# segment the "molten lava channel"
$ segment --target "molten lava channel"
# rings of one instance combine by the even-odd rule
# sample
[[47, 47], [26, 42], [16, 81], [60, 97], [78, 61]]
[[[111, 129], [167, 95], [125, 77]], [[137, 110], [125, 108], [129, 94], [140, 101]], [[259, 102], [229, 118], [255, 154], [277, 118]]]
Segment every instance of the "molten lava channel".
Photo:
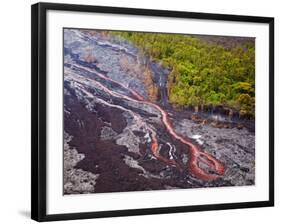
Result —
[[[188, 163], [188, 167], [186, 167], [194, 177], [206, 181], [213, 181], [219, 178], [224, 175], [225, 171], [224, 164], [209, 154], [203, 151], [196, 145], [186, 138], [176, 133], [175, 129], [169, 119], [167, 112], [162, 108], [158, 105], [149, 101], [145, 100], [144, 97], [140, 95], [135, 91], [129, 88], [121, 83], [114, 80], [100, 73], [89, 68], [86, 68], [79, 65], [75, 65], [75, 67], [79, 68], [99, 77], [104, 80], [114, 83], [118, 85], [122, 88], [127, 90], [131, 95], [131, 97], [112, 91], [102, 84], [98, 82], [93, 80], [88, 80], [93, 82], [110, 95], [121, 98], [131, 101], [136, 102], [140, 102], [144, 104], [149, 105], [153, 107], [158, 110], [161, 114], [162, 120], [165, 127], [169, 134], [174, 138], [179, 141], [183, 144], [187, 146], [189, 153], [190, 157]], [[181, 172], [182, 170], [179, 164], [173, 159], [167, 159], [160, 155], [159, 150], [159, 146], [157, 137], [157, 133], [151, 128], [146, 124], [146, 128], [150, 133], [152, 141], [151, 142], [151, 151], [154, 156], [159, 160], [163, 162], [168, 165], [173, 165], [177, 167]], [[213, 173], [210, 173], [201, 168], [199, 164], [201, 162], [208, 166]], [[124, 108], [120, 106], [120, 108], [129, 112], [137, 119], [141, 120], [140, 116], [130, 110]]]

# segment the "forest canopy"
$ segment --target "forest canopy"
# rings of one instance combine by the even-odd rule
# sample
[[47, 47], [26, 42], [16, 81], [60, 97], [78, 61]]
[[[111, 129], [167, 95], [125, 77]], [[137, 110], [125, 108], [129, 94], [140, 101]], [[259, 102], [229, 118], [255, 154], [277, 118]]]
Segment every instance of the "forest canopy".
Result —
[[194, 35], [170, 34], [131, 32], [112, 32], [113, 35], [121, 37], [131, 42], [140, 49], [143, 54], [147, 56], [152, 60], [159, 62], [170, 70], [168, 82], [168, 94], [170, 103], [179, 106], [185, 106], [189, 105], [194, 106], [212, 105], [215, 106], [220, 105], [240, 112], [241, 115], [246, 115], [254, 117], [255, 103], [255, 43], [253, 38], [245, 38], [244, 41], [235, 41], [235, 38], [229, 37], [224, 37], [224, 43], [215, 40], [220, 38], [218, 37], [210, 36], [212, 41], [208, 41], [208, 36], [203, 37]]

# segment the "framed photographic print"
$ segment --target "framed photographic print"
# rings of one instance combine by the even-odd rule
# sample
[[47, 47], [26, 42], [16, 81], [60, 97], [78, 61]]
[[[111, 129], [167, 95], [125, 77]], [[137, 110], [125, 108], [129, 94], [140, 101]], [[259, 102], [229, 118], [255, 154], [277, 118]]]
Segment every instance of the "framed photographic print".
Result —
[[32, 6], [32, 218], [38, 221], [45, 221], [90, 218], [183, 212], [270, 206], [274, 204], [274, 18], [261, 17], [110, 7], [46, 3], [39, 3]]

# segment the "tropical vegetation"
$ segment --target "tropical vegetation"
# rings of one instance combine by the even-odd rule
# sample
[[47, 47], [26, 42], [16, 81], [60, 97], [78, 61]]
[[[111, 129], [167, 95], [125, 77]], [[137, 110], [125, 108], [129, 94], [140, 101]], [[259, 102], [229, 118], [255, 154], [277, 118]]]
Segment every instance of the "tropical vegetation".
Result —
[[[113, 34], [121, 37], [131, 42], [140, 49], [144, 55], [170, 69], [170, 73], [168, 83], [168, 90], [169, 100], [173, 105], [180, 106], [185, 106], [189, 105], [198, 107], [207, 105], [211, 105], [215, 106], [220, 105], [238, 111], [243, 115], [247, 114], [253, 117], [255, 108], [255, 45], [254, 41], [243, 41], [235, 43], [234, 46], [229, 47], [219, 43], [208, 41], [195, 35], [169, 34], [134, 32], [112, 32]], [[231, 36], [228, 41], [232, 41]]]

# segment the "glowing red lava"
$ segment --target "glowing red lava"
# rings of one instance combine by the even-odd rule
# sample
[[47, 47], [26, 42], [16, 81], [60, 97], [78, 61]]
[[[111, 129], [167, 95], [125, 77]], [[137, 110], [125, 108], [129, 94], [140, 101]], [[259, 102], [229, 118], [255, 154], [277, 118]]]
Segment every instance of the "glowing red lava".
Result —
[[[110, 90], [106, 87], [100, 83], [98, 83], [99, 86], [112, 95], [113, 95], [132, 101], [137, 102], [141, 102], [145, 104], [149, 105], [155, 108], [160, 112], [162, 116], [162, 120], [169, 134], [182, 143], [188, 146], [189, 152], [190, 157], [188, 163], [188, 168], [192, 175], [196, 177], [205, 181], [213, 181], [219, 178], [224, 175], [225, 169], [224, 164], [209, 154], [199, 149], [200, 148], [191, 142], [191, 141], [176, 133], [169, 119], [167, 112], [158, 105], [154, 103], [147, 101], [140, 95], [135, 91], [130, 89], [124, 85], [96, 71], [76, 65], [76, 67], [86, 70], [98, 76], [103, 79], [117, 84], [131, 93], [132, 97], [127, 96]], [[155, 131], [149, 128], [152, 136], [151, 150], [154, 156], [161, 161], [169, 165], [175, 165], [180, 171], [181, 168], [174, 159], [167, 159], [163, 157], [159, 154], [159, 147], [158, 142]], [[200, 167], [199, 162], [206, 164], [213, 172], [212, 174], [206, 171]]]

